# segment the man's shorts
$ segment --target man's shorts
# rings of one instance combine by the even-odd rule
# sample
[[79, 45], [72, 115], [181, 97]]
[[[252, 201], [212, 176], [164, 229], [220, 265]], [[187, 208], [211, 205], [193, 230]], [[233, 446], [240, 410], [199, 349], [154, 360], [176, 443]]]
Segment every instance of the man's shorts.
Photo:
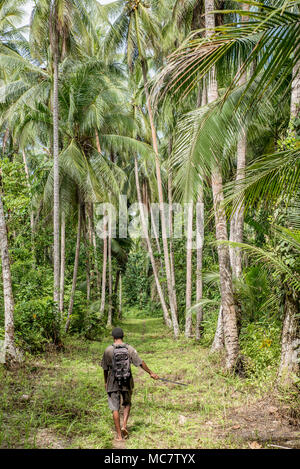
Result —
[[131, 405], [131, 402], [132, 390], [127, 390], [129, 391], [122, 391], [108, 392], [108, 402], [110, 410], [115, 411], [119, 411], [120, 408], [121, 398], [122, 395], [122, 405], [125, 406]]

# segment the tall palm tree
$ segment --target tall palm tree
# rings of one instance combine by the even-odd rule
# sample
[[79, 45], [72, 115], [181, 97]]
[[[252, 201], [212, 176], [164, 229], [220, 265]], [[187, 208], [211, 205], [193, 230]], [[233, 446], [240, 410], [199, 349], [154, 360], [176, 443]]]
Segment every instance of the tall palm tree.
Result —
[[[226, 365], [228, 369], [232, 369], [236, 366], [239, 354], [239, 346], [237, 325], [236, 308], [233, 292], [232, 278], [230, 264], [229, 249], [223, 249], [224, 246], [218, 245], [218, 252], [222, 306], [224, 327], [225, 344], [227, 355], [227, 360]], [[216, 238], [218, 241], [223, 240], [227, 240], [227, 226], [225, 211], [222, 205], [224, 201], [222, 175], [220, 169], [216, 163], [212, 169], [211, 179], [213, 198], [216, 232]], [[208, 38], [212, 35], [215, 24], [214, 16], [212, 13], [214, 10], [214, 0], [205, 0], [205, 19], [206, 35]], [[208, 104], [218, 99], [218, 87], [214, 67], [211, 71], [207, 93]], [[208, 150], [213, 152], [213, 147]]]
[[[299, 24], [299, 11], [293, 2], [273, 6], [258, 4], [251, 2], [253, 9], [247, 14], [250, 18], [249, 23], [212, 28], [209, 38], [197, 38], [198, 31], [194, 33], [179, 50], [174, 53], [160, 80], [169, 77], [168, 88], [174, 87], [188, 91], [204, 76], [209, 72], [213, 72], [216, 66], [223, 60], [229, 61], [234, 57], [243, 56], [243, 60], [222, 99], [223, 106], [227, 103], [234, 88], [251, 64], [255, 63], [251, 77], [243, 88], [235, 108], [239, 115], [243, 127], [247, 113], [255, 111], [254, 104], [262, 103], [262, 100], [276, 98], [276, 94], [293, 78], [291, 106], [291, 110], [300, 106], [297, 102], [299, 94], [297, 90], [299, 81], [299, 39], [300, 35]], [[264, 195], [270, 202], [270, 195], [274, 196], [273, 201], [281, 197], [294, 196], [299, 178], [299, 172], [294, 170], [293, 161], [298, 165], [299, 151], [292, 149], [290, 151], [282, 152], [263, 158], [250, 167], [246, 179], [242, 179], [235, 190], [240, 196], [234, 207], [239, 207], [240, 201], [245, 200], [245, 210], [251, 205], [258, 202], [262, 202]], [[240, 15], [244, 14], [243, 9], [228, 12]], [[232, 119], [233, 115], [228, 114], [227, 120]]]
[[7, 229], [5, 221], [5, 217], [2, 199], [2, 190], [0, 196], [0, 237], [1, 251], [2, 267], [3, 289], [4, 302], [5, 324], [4, 349], [4, 362], [9, 366], [18, 360], [18, 353], [15, 345], [14, 334], [14, 302], [9, 257], [7, 233]]
[[32, 50], [37, 56], [41, 57], [47, 50], [47, 44], [49, 44], [51, 54], [52, 76], [53, 83], [52, 94], [53, 136], [53, 182], [54, 186], [53, 197], [53, 229], [54, 287], [54, 303], [59, 310], [60, 292], [60, 223], [59, 188], [59, 101], [59, 62], [66, 57], [67, 50], [67, 46], [71, 33], [71, 29], [76, 21], [80, 21], [87, 16], [80, 1], [66, 0], [39, 0], [35, 5], [31, 17], [31, 34]]
[[121, 44], [126, 40], [127, 58], [129, 69], [132, 70], [134, 59], [134, 53], [137, 53], [142, 70], [143, 82], [147, 108], [151, 131], [153, 149], [155, 154], [155, 162], [158, 193], [160, 209], [162, 235], [165, 269], [167, 281], [168, 294], [172, 320], [173, 324], [174, 336], [178, 338], [179, 330], [175, 298], [176, 292], [172, 281], [167, 234], [167, 229], [164, 205], [163, 189], [160, 165], [159, 153], [157, 137], [152, 108], [150, 100], [147, 73], [147, 57], [146, 53], [149, 45], [155, 48], [159, 48], [159, 37], [160, 37], [158, 25], [148, 5], [142, 1], [125, 2], [121, 13], [114, 22], [104, 41], [112, 52]]
[[74, 300], [76, 287], [78, 269], [79, 259], [80, 248], [81, 226], [81, 216], [82, 218], [81, 209], [81, 204], [79, 200], [78, 207], [78, 212], [77, 233], [75, 253], [75, 256], [73, 272], [72, 288], [71, 293], [69, 306], [68, 311], [67, 319], [65, 327], [65, 331], [68, 332], [71, 320], [71, 316], [73, 311]]
[[[3, 204], [3, 193], [1, 186], [0, 191], [0, 245], [2, 264], [3, 294], [4, 298], [5, 333], [4, 340], [4, 362], [8, 367], [21, 359], [15, 344], [14, 331], [14, 301], [10, 265], [8, 240], [7, 233], [7, 229]], [[0, 47], [1, 51], [6, 50], [15, 50], [14, 39], [22, 37], [17, 30], [17, 23], [22, 17], [23, 12], [21, 7], [24, 2], [18, 0], [14, 1], [0, 0]], [[2, 180], [0, 182], [2, 187]]]

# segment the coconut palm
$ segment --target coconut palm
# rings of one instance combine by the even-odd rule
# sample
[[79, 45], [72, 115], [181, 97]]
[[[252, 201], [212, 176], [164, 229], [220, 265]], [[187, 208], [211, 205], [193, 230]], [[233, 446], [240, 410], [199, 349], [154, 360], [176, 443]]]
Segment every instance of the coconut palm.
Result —
[[147, 54], [150, 48], [154, 50], [159, 50], [159, 44], [160, 34], [158, 22], [153, 14], [153, 10], [151, 6], [141, 1], [127, 1], [125, 2], [117, 2], [112, 8], [116, 5], [123, 6], [122, 11], [113, 23], [112, 26], [105, 39], [106, 46], [112, 52], [125, 43], [128, 67], [131, 71], [137, 58], [138, 58], [142, 71], [147, 110], [150, 123], [153, 150], [156, 156], [155, 162], [160, 211], [165, 269], [167, 281], [168, 294], [175, 338], [178, 337], [179, 332], [175, 298], [176, 292], [172, 280], [169, 254], [167, 238], [167, 231], [166, 220], [164, 210], [162, 178], [161, 174], [158, 143], [152, 108], [150, 101], [147, 71]]
[[[279, 299], [283, 306], [284, 311], [281, 344], [281, 357], [278, 374], [280, 381], [288, 384], [299, 380], [300, 364], [299, 366], [300, 341], [299, 303], [298, 299], [300, 288], [299, 263], [297, 260], [300, 247], [300, 240], [298, 230], [275, 225], [273, 228], [273, 239], [276, 240], [276, 245], [285, 246], [284, 252], [280, 252], [280, 249], [273, 247], [269, 247], [269, 249], [264, 249], [251, 245], [243, 243], [229, 243], [248, 253], [257, 262], [261, 262], [266, 268], [270, 270], [275, 278], [279, 278], [284, 291], [283, 298]], [[287, 258], [287, 253], [295, 259], [292, 264]], [[269, 298], [269, 306], [274, 298]]]
[[53, 128], [53, 146], [54, 176], [53, 180], [54, 186], [53, 197], [53, 228], [54, 242], [53, 246], [54, 258], [54, 302], [58, 310], [60, 298], [60, 220], [59, 195], [59, 121], [58, 98], [59, 92], [58, 88], [59, 84], [59, 62], [65, 58], [70, 41], [72, 35], [76, 34], [76, 24], [87, 21], [88, 15], [85, 10], [83, 3], [79, 1], [65, 0], [54, 0], [52, 1], [40, 0], [34, 6], [31, 17], [31, 48], [33, 56], [41, 60], [49, 57], [48, 52], [48, 44], [50, 51], [51, 75], [53, 79], [52, 100]]

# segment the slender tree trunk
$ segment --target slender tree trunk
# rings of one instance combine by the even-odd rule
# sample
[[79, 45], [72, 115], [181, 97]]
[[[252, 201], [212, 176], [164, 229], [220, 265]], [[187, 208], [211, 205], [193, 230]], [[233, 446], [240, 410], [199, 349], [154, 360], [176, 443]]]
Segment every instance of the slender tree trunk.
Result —
[[[232, 215], [230, 223], [230, 241], [242, 243], [243, 242], [244, 220], [244, 202], [239, 202], [236, 207]], [[245, 178], [246, 158], [246, 136], [244, 133], [239, 139], [237, 147], [237, 169], [236, 182], [238, 186], [239, 182]], [[231, 264], [232, 272], [235, 278], [240, 278], [242, 274], [242, 250], [238, 247], [230, 247], [230, 260]]]
[[[174, 258], [173, 235], [173, 205], [172, 182], [172, 170], [169, 164], [168, 175], [168, 193], [169, 215], [169, 239], [170, 261], [170, 266], [172, 282], [173, 287], [174, 291], [174, 301], [176, 312], [177, 310], [176, 286], [175, 277], [175, 265]], [[172, 139], [170, 139], [169, 144], [169, 158], [172, 151]]]
[[5, 325], [4, 348], [4, 363], [9, 367], [19, 360], [18, 353], [15, 345], [14, 334], [14, 300], [13, 296], [11, 275], [10, 266], [8, 245], [7, 232], [1, 192], [0, 193], [0, 237], [1, 251], [2, 267], [3, 289], [4, 305]]
[[225, 345], [224, 337], [223, 316], [222, 304], [220, 307], [218, 318], [217, 326], [212, 346], [211, 345], [211, 350], [212, 352], [217, 351], [224, 349]]
[[186, 257], [186, 313], [185, 332], [185, 336], [188, 338], [192, 336], [192, 314], [191, 310], [192, 290], [192, 249], [193, 215], [193, 203], [192, 201], [188, 204], [187, 223], [187, 229], [186, 252], [187, 250]]
[[[284, 317], [282, 330], [281, 351], [281, 359], [279, 369], [279, 378], [282, 383], [289, 384], [293, 381], [293, 374], [299, 377], [300, 357], [300, 319], [299, 321], [300, 312], [299, 299], [292, 292], [288, 291], [285, 296]], [[298, 117], [298, 114], [300, 110], [300, 60], [298, 60], [293, 70], [292, 88], [291, 93], [290, 113], [291, 121]]]
[[60, 229], [59, 222], [60, 215], [59, 192], [59, 135], [58, 131], [59, 123], [58, 96], [58, 33], [56, 29], [57, 19], [57, 13], [55, 10], [55, 17], [53, 22], [54, 24], [50, 26], [52, 32], [51, 36], [53, 60], [53, 96], [52, 101], [53, 123], [53, 185], [54, 196], [53, 211], [53, 224], [54, 244], [53, 248], [54, 266], [54, 302], [56, 311], [59, 311], [59, 299], [60, 277], [60, 246], [59, 233]]
[[137, 39], [137, 45], [140, 58], [142, 71], [144, 88], [151, 131], [152, 139], [152, 145], [154, 150], [155, 156], [156, 176], [157, 180], [159, 201], [161, 220], [162, 237], [167, 284], [170, 308], [175, 338], [179, 336], [179, 327], [174, 298], [175, 298], [175, 291], [171, 276], [169, 255], [167, 235], [166, 222], [164, 209], [163, 194], [158, 148], [156, 133], [150, 99], [148, 87], [146, 64], [145, 60], [143, 56], [140, 41], [138, 24], [137, 9], [135, 11], [135, 24]]
[[[204, 207], [203, 186], [203, 182], [201, 179], [201, 185], [199, 189], [197, 204], [196, 219], [196, 242], [197, 240], [196, 253], [197, 258], [196, 261], [196, 303], [199, 303], [202, 298], [203, 292], [202, 269], [203, 252], [204, 234]], [[202, 332], [203, 310], [202, 306], [198, 306], [196, 314], [196, 333], [195, 331], [196, 340], [200, 340]], [[207, 95], [206, 88], [203, 83], [201, 99], [200, 103], [200, 93], [198, 94], [198, 98], [197, 105], [204, 107], [207, 103]]]
[[70, 324], [71, 318], [71, 317], [73, 310], [74, 300], [76, 287], [78, 268], [79, 261], [80, 247], [81, 225], [81, 205], [79, 202], [78, 210], [78, 214], [77, 235], [76, 244], [75, 255], [73, 273], [72, 287], [67, 319], [65, 327], [65, 331], [68, 332]]
[[[113, 313], [118, 311], [118, 291], [120, 279], [121, 271], [118, 269], [117, 269], [113, 291]], [[119, 314], [117, 314], [117, 317], [119, 317]]]
[[107, 323], [106, 327], [109, 328], [112, 326], [112, 265], [111, 244], [111, 240], [112, 242], [111, 235], [111, 222], [109, 219], [108, 228], [108, 281], [109, 299], [109, 303], [108, 316]]
[[[230, 259], [228, 246], [222, 244], [218, 246], [218, 254], [220, 277], [221, 298], [226, 354], [226, 365], [227, 369], [232, 370], [236, 367], [239, 357], [239, 348], [236, 307], [233, 293], [232, 276], [230, 266]], [[212, 188], [215, 218], [216, 234], [217, 241], [228, 240], [227, 235], [226, 216], [223, 204], [224, 201], [222, 177], [220, 169], [214, 161], [212, 171]], [[209, 29], [215, 27], [215, 19], [213, 14], [211, 14], [214, 9], [214, 0], [205, 0], [205, 18], [206, 34], [208, 38], [214, 33]], [[213, 69], [209, 78], [207, 93], [208, 104], [212, 102], [218, 98], [218, 89], [215, 69]]]
[[179, 328], [177, 314], [175, 307], [175, 292], [172, 280], [170, 266], [168, 243], [167, 236], [166, 221], [164, 207], [162, 183], [158, 150], [157, 140], [149, 94], [147, 81], [146, 64], [144, 59], [141, 59], [145, 93], [146, 97], [147, 105], [152, 137], [152, 142], [155, 155], [156, 176], [157, 180], [161, 220], [162, 238], [165, 268], [169, 300], [169, 301], [175, 338], [179, 336]]
[[[244, 203], [239, 201], [231, 217], [230, 226], [230, 241], [241, 243], [243, 242], [244, 222]], [[237, 149], [237, 162], [236, 185], [238, 188], [239, 182], [245, 178], [246, 160], [246, 156], [247, 138], [244, 130], [238, 140]], [[242, 274], [242, 252], [240, 248], [236, 247], [229, 247], [230, 255], [230, 259], [233, 276], [238, 279]], [[239, 86], [245, 84], [247, 79], [247, 74], [245, 71], [239, 81]], [[249, 11], [249, 4], [242, 4], [242, 8], [245, 12]], [[247, 21], [248, 16], [241, 16], [242, 21]]]
[[95, 131], [95, 135], [96, 141], [97, 151], [100, 153], [102, 153], [101, 150], [100, 142], [97, 128]]
[[291, 119], [294, 119], [298, 117], [300, 110], [300, 58], [295, 65], [293, 69], [293, 76], [291, 90], [291, 94], [290, 113]]
[[105, 232], [105, 236], [103, 239], [103, 253], [102, 274], [102, 289], [101, 298], [100, 313], [100, 317], [102, 317], [104, 313], [105, 306], [106, 286], [106, 280], [107, 260], [107, 247], [108, 243], [107, 236], [107, 222], [104, 227]]
[[87, 202], [85, 205], [86, 218], [87, 222], [87, 245], [88, 247], [87, 252], [89, 268], [90, 276], [89, 274], [90, 280], [90, 297], [93, 290], [94, 284], [95, 270], [92, 253], [93, 246], [92, 235], [92, 218], [91, 214], [90, 203]]
[[61, 221], [61, 245], [60, 266], [60, 293], [59, 310], [62, 317], [64, 310], [64, 290], [65, 268], [65, 214], [66, 213], [62, 212]]
[[[203, 289], [202, 280], [202, 265], [203, 253], [204, 231], [204, 214], [203, 191], [203, 187], [200, 187], [198, 195], [196, 215], [196, 244], [197, 242], [196, 251], [196, 303], [199, 303], [202, 298]], [[202, 331], [203, 310], [202, 306], [198, 306], [196, 314], [196, 340], [200, 340]]]
[[[135, 155], [135, 176], [137, 192], [138, 201], [140, 206], [140, 211], [141, 223], [145, 239], [147, 244], [147, 248], [149, 255], [155, 281], [157, 290], [160, 300], [163, 311], [164, 320], [166, 325], [169, 327], [172, 325], [164, 298], [161, 286], [159, 280], [157, 269], [149, 236], [143, 207], [140, 187], [138, 173], [138, 165], [137, 158]], [[177, 339], [179, 331], [174, 330], [174, 325], [173, 323], [174, 334]]]
[[120, 272], [119, 289], [119, 310], [118, 317], [121, 322], [122, 318], [122, 273]]
[[[155, 262], [157, 267], [157, 270], [160, 270], [161, 275], [164, 276], [164, 267], [162, 258], [162, 254], [159, 240], [159, 236], [157, 230], [155, 219], [152, 208], [151, 203], [149, 203], [149, 209], [148, 213], [150, 213], [151, 224], [151, 228], [152, 228], [155, 240], [156, 248], [159, 254], [158, 258], [155, 258]], [[165, 299], [165, 284], [162, 285], [163, 296]], [[147, 244], [145, 241], [146, 245], [146, 250], [148, 250], [147, 248]], [[150, 242], [152, 246], [151, 238]]]
[[[27, 161], [26, 154], [24, 150], [22, 150], [22, 152], [24, 167], [26, 176], [27, 184], [29, 190], [31, 189], [30, 178], [28, 166]], [[30, 217], [31, 235], [31, 240], [33, 254], [35, 252], [34, 241], [34, 214], [32, 209], [31, 209], [30, 213]]]
[[89, 304], [91, 296], [91, 276], [90, 271], [91, 273], [90, 258], [90, 253], [89, 234], [88, 230], [87, 221], [86, 204], [84, 204], [82, 212], [83, 224], [83, 238], [85, 250], [85, 255], [86, 261], [85, 259], [86, 271], [86, 280], [87, 300], [87, 304]]
[[93, 206], [94, 205], [90, 204], [90, 210], [89, 215], [91, 222], [92, 246], [93, 245], [94, 264], [94, 268], [96, 273], [96, 277], [97, 289], [98, 296], [100, 299], [101, 293], [101, 278], [97, 260], [97, 246], [96, 235], [95, 231], [94, 218]]
[[8, 127], [5, 131], [5, 133], [3, 139], [2, 146], [2, 150], [3, 154], [5, 153], [7, 141], [9, 136], [9, 129]]
[[285, 297], [284, 314], [281, 343], [281, 357], [279, 369], [279, 378], [282, 383], [289, 385], [294, 381], [293, 375], [299, 377], [300, 367], [300, 311], [299, 298], [298, 298], [290, 292], [287, 292]]
[[[156, 248], [159, 254], [161, 256], [161, 249], [159, 241], [159, 238], [156, 225], [154, 216], [152, 208], [150, 203], [149, 207], [149, 211], [151, 220], [151, 225], [152, 227], [155, 240]], [[162, 270], [163, 270], [163, 264], [160, 262]], [[160, 261], [161, 261], [161, 257], [160, 257]]]

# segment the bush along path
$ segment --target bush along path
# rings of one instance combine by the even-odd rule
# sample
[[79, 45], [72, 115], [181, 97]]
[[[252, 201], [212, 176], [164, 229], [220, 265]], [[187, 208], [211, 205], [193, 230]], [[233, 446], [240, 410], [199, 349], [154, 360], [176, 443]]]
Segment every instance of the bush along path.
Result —
[[50, 351], [39, 358], [29, 358], [23, 368], [12, 372], [1, 369], [0, 383], [0, 447], [5, 448], [153, 448], [270, 448], [283, 447], [300, 448], [300, 428], [297, 424], [297, 408], [292, 409], [287, 397], [274, 390], [275, 375], [267, 378], [240, 378], [222, 373], [222, 356], [211, 354], [198, 343], [181, 338], [175, 341], [159, 319], [128, 319], [122, 324], [125, 334], [125, 341], [134, 346], [150, 368], [162, 377], [187, 383], [187, 387], [152, 380], [142, 369], [132, 368], [135, 384], [131, 413], [128, 427], [129, 439], [119, 444], [114, 443], [114, 431], [111, 413], [108, 406], [100, 362], [104, 348], [112, 342], [110, 335], [100, 342], [85, 342], [70, 337], [63, 352]]

